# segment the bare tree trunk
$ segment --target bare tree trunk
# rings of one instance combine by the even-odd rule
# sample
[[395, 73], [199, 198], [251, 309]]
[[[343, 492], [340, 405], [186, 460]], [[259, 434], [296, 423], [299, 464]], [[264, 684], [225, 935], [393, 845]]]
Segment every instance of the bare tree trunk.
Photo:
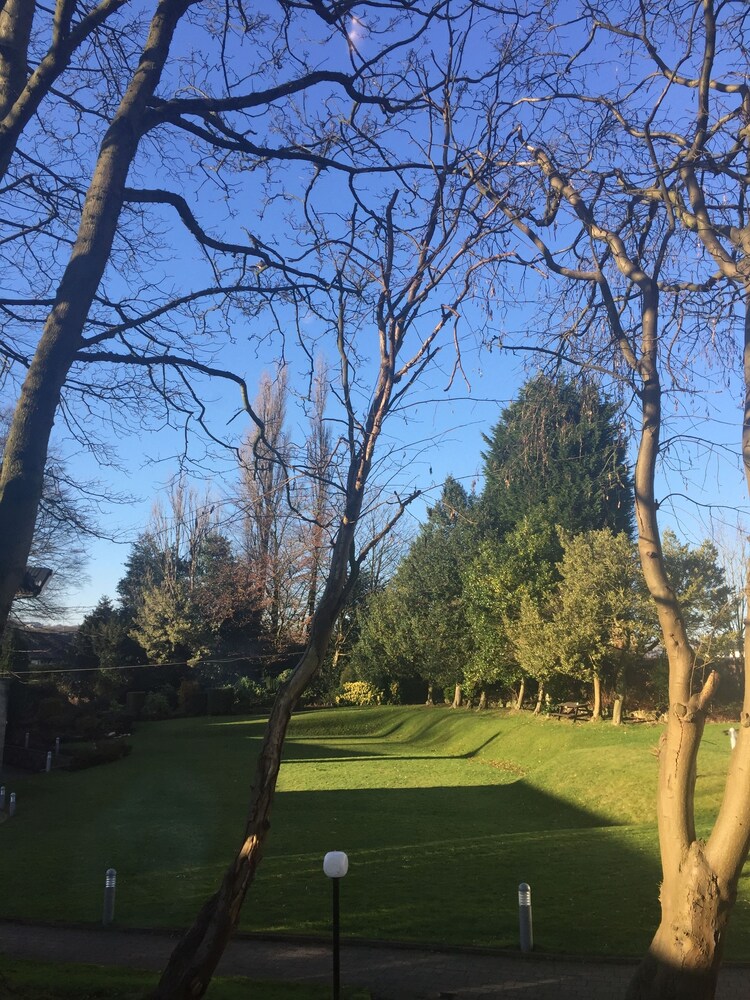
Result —
[[613, 705], [612, 724], [615, 726], [619, 726], [622, 724], [623, 706], [624, 699], [622, 694], [617, 693], [614, 698]]
[[190, 929], [184, 935], [173, 952], [156, 989], [151, 996], [156, 1000], [195, 1000], [205, 994], [216, 967], [237, 924], [245, 897], [260, 863], [270, 827], [270, 813], [278, 776], [286, 731], [296, 702], [322, 663], [338, 610], [339, 602], [329, 602], [320, 606], [312, 624], [309, 643], [292, 677], [279, 691], [268, 721], [253, 784], [253, 791], [243, 840], [216, 893], [204, 904]]
[[662, 920], [648, 953], [641, 963], [627, 991], [626, 1000], [662, 1000], [673, 997], [683, 1000], [712, 1000], [715, 993], [729, 908], [700, 842], [694, 841], [680, 861], [677, 878], [670, 879], [670, 885], [661, 885]]
[[593, 698], [592, 721], [601, 721], [602, 716], [601, 697], [601, 679], [598, 674], [595, 674], [593, 678]]
[[522, 709], [525, 693], [525, 678], [522, 678], [520, 684], [516, 700], [515, 708], [520, 711]]
[[486, 690], [482, 689], [480, 693], [480, 697], [478, 705], [478, 711], [486, 710], [487, 706], [487, 697]]
[[453, 701], [451, 707], [455, 709], [461, 707], [462, 701], [462, 688], [460, 684], [455, 684], [454, 696]]
[[534, 715], [539, 715], [541, 712], [544, 694], [544, 686], [543, 682], [539, 682], [538, 694], [537, 699], [534, 711]]
[[429, 706], [434, 706], [434, 687], [433, 682], [429, 679], [427, 690], [427, 696], [425, 704]]
[[4, 119], [19, 96], [26, 83], [28, 72], [28, 48], [36, 4], [35, 0], [6, 0], [0, 15], [0, 119]]

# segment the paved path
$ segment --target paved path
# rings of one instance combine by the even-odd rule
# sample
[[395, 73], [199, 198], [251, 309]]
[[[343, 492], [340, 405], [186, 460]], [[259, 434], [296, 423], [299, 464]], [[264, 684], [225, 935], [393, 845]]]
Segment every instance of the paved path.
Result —
[[[517, 957], [470, 950], [427, 950], [385, 945], [343, 944], [341, 955], [342, 982], [369, 989], [378, 1000], [478, 1000], [496, 997], [529, 1000], [612, 1000], [623, 995], [635, 964], [631, 962], [589, 962]], [[9, 956], [154, 969], [161, 968], [176, 938], [165, 933], [75, 927], [24, 925], [0, 921], [0, 952]], [[290, 982], [330, 982], [331, 973], [331, 949], [325, 944], [241, 936], [231, 943], [218, 970], [225, 975], [242, 975], [257, 980], [280, 980]], [[750, 998], [750, 968], [728, 967], [722, 971], [717, 998], [723, 1000]]]

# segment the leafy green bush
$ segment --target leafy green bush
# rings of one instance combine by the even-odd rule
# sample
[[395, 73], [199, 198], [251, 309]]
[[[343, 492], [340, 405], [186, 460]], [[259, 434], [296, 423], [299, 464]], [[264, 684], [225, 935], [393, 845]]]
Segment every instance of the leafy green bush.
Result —
[[104, 733], [102, 721], [99, 717], [89, 714], [79, 716], [75, 721], [74, 726], [75, 735], [85, 740], [92, 740]]
[[266, 689], [269, 702], [273, 700], [282, 684], [286, 682], [293, 673], [293, 669], [286, 669], [276, 675], [264, 674], [264, 682]]
[[118, 740], [85, 747], [80, 747], [70, 750], [71, 759], [65, 770], [75, 771], [113, 762], [129, 755], [132, 751], [132, 745], [123, 741]]
[[229, 686], [218, 688], [212, 688], [207, 693], [207, 715], [227, 715], [231, 713], [235, 697], [234, 689]]
[[336, 698], [337, 704], [343, 705], [366, 706], [373, 706], [381, 704], [383, 699], [381, 691], [372, 684], [366, 681], [353, 681], [342, 684], [341, 694]]
[[185, 679], [180, 683], [178, 691], [178, 709], [181, 715], [191, 716], [202, 715], [206, 712], [207, 697], [205, 692], [197, 681]]
[[234, 683], [235, 704], [237, 712], [241, 714], [251, 712], [265, 705], [268, 700], [268, 692], [265, 685], [248, 677], [241, 677]]
[[142, 711], [142, 715], [146, 718], [152, 720], [158, 720], [167, 718], [171, 715], [170, 706], [166, 696], [160, 692], [152, 691], [147, 694]]

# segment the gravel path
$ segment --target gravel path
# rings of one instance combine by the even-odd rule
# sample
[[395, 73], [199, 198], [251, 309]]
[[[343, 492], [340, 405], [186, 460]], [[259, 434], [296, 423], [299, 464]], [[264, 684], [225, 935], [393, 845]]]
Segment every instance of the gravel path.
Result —
[[[570, 961], [559, 959], [525, 958], [472, 950], [428, 950], [377, 944], [343, 943], [341, 954], [341, 971], [343, 983], [367, 988], [380, 1000], [477, 1000], [496, 997], [535, 1000], [609, 1000], [622, 996], [634, 968], [634, 962]], [[168, 933], [82, 927], [26, 925], [0, 921], [0, 952], [8, 956], [151, 969], [161, 968], [176, 939]], [[330, 982], [332, 953], [325, 943], [240, 936], [230, 944], [220, 966], [221, 974], [247, 976], [256, 980], [280, 980], [290, 982]], [[730, 965], [722, 971], [717, 998], [723, 1000], [750, 998], [750, 969]]]

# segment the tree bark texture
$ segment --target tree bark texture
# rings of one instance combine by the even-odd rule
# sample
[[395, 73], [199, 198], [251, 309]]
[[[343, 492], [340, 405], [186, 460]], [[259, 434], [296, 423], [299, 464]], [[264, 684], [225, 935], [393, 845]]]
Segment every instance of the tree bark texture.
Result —
[[538, 692], [537, 699], [534, 711], [534, 715], [539, 715], [541, 712], [544, 696], [544, 686], [543, 682], [539, 682]]
[[[690, 645], [678, 601], [666, 575], [658, 530], [654, 492], [654, 472], [659, 440], [661, 395], [655, 367], [647, 356], [642, 394], [643, 426], [635, 477], [636, 507], [641, 561], [647, 585], [655, 601], [669, 663], [669, 707], [667, 727], [660, 750], [657, 806], [663, 877], [660, 896], [662, 921], [628, 991], [628, 1000], [661, 1000], [672, 997], [688, 1000], [710, 1000], [714, 997], [727, 923], [736, 895], [738, 880], [748, 851], [750, 806], [750, 744], [747, 728], [750, 723], [750, 703], [746, 683], [740, 735], [729, 766], [725, 796], [711, 836], [705, 843], [697, 839], [694, 818], [694, 796], [697, 773], [697, 757], [705, 722], [706, 708], [718, 683], [718, 675], [712, 673], [699, 693], [691, 691], [694, 654]], [[650, 311], [648, 294], [643, 322], [646, 335], [655, 323], [655, 300]]]
[[520, 684], [516, 700], [515, 708], [519, 711], [522, 709], [525, 695], [525, 680], [526, 679], [522, 678]]
[[593, 681], [593, 698], [592, 721], [600, 721], [602, 716], [601, 687], [601, 679], [598, 674], [594, 674]]
[[616, 694], [613, 703], [612, 724], [619, 727], [622, 723], [623, 705], [623, 698], [621, 694]]
[[454, 697], [451, 706], [454, 709], [461, 707], [462, 701], [462, 686], [456, 683], [454, 691]]

